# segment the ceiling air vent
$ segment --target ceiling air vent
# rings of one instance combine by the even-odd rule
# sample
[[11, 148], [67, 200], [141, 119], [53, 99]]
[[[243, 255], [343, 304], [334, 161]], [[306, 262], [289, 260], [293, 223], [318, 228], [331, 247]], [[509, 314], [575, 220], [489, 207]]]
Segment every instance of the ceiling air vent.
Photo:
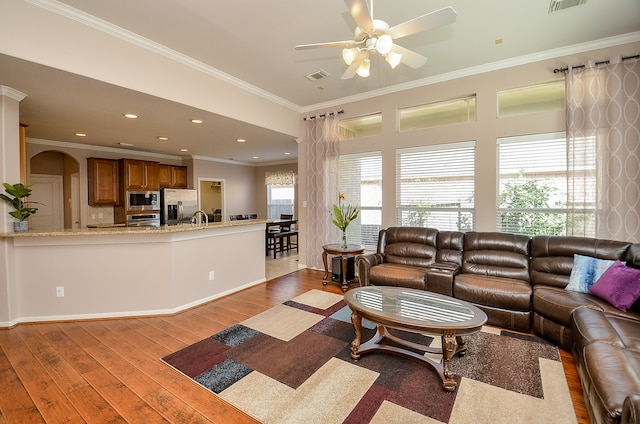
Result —
[[557, 12], [557, 11], [584, 4], [585, 4], [587, 0], [551, 0], [549, 9], [549, 13]]
[[307, 75], [306, 74], [306, 78], [312, 81], [314, 81], [330, 76], [330, 74], [326, 71], [322, 69], [319, 70], [314, 72]]

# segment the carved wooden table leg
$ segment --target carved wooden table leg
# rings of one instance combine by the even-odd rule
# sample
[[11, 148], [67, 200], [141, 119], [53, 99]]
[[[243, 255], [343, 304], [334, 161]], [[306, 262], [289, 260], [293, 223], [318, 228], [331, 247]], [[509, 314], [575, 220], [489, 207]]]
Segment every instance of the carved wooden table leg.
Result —
[[325, 273], [323, 279], [323, 285], [327, 285], [328, 277], [329, 276], [328, 265], [327, 257], [328, 255], [326, 251], [323, 251], [322, 256], [324, 267]]
[[443, 367], [443, 386], [445, 390], [450, 391], [455, 390], [457, 383], [453, 377], [455, 374], [451, 371], [450, 366], [450, 360], [454, 355], [456, 348], [456, 336], [446, 331], [442, 337], [442, 353], [443, 357], [442, 361]]
[[352, 359], [356, 360], [360, 358], [360, 354], [358, 353], [360, 346], [362, 334], [362, 319], [357, 313], [352, 311], [351, 318], [355, 331], [355, 339], [352, 341], [350, 351], [351, 351], [350, 355]]

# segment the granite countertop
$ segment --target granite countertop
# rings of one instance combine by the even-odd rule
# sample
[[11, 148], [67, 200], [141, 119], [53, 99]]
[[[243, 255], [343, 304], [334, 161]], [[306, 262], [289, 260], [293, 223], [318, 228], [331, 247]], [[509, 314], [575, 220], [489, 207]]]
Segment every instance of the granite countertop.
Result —
[[261, 224], [265, 224], [269, 220], [245, 220], [218, 222], [199, 225], [163, 225], [159, 227], [145, 227], [99, 226], [95, 228], [68, 229], [50, 230], [30, 230], [27, 232], [20, 232], [0, 233], [0, 237], [33, 237], [56, 236], [83, 236], [106, 235], [111, 235], [150, 234], [164, 234], [205, 230], [212, 229]]

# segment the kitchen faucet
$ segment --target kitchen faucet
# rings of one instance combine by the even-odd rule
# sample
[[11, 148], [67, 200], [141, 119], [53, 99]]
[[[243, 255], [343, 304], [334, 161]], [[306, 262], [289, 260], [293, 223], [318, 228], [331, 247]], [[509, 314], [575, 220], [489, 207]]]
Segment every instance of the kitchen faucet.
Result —
[[202, 210], [199, 210], [195, 211], [191, 219], [191, 224], [194, 225], [198, 223], [202, 224], [202, 221], [198, 222], [198, 215], [201, 214], [204, 216], [205, 225], [208, 225], [208, 215]]

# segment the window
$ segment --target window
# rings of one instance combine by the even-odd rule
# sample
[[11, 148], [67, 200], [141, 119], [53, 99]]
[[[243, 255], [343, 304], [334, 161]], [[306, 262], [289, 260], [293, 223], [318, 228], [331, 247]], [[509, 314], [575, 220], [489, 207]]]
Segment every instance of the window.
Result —
[[466, 142], [398, 150], [396, 155], [397, 183], [397, 223], [401, 226], [431, 227], [441, 230], [454, 230], [467, 231], [475, 228], [474, 182], [475, 178], [475, 142]]
[[[565, 134], [557, 133], [504, 138], [498, 139], [498, 192], [497, 225], [498, 231], [523, 234], [531, 236], [538, 235], [566, 235], [568, 226], [567, 191], [567, 159]], [[583, 200], [577, 207], [585, 212], [571, 219], [591, 222], [595, 222], [595, 201]], [[587, 151], [595, 151], [595, 145], [586, 140]], [[595, 233], [595, 224], [588, 225], [593, 228], [593, 234], [580, 234], [591, 238]], [[590, 186], [596, 183], [588, 178], [582, 182]], [[595, 170], [595, 156], [591, 161]]]
[[367, 249], [376, 250], [378, 237], [382, 222], [382, 185], [381, 152], [371, 152], [361, 154], [341, 155], [339, 161], [339, 191], [345, 194], [348, 203], [359, 206], [361, 211], [358, 219], [350, 224], [347, 231], [347, 238], [350, 243], [363, 244]]
[[498, 117], [503, 117], [540, 112], [544, 111], [561, 110], [565, 108], [565, 86], [564, 79], [561, 79], [528, 86], [502, 90], [497, 93], [498, 107]]
[[271, 184], [267, 186], [267, 211], [269, 219], [279, 219], [281, 214], [294, 214], [295, 189], [293, 184], [283, 185], [275, 185]]
[[339, 140], [343, 140], [359, 138], [368, 136], [379, 135], [382, 129], [382, 113], [372, 114], [348, 119], [340, 120], [339, 125]]
[[407, 131], [436, 126], [466, 122], [471, 122], [476, 121], [476, 98], [474, 94], [473, 96], [443, 101], [406, 108], [399, 109], [399, 131]]

